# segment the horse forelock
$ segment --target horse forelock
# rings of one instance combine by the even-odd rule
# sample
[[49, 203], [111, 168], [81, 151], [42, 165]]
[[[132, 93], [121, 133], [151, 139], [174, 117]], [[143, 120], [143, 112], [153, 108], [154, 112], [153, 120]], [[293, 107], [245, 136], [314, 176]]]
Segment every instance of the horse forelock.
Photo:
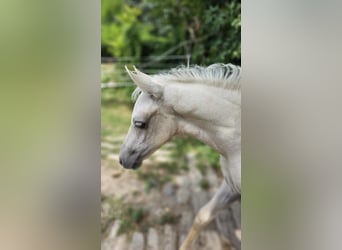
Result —
[[136, 101], [139, 96], [142, 92], [142, 90], [138, 87], [137, 86], [133, 92], [132, 91], [131, 97], [132, 101]]

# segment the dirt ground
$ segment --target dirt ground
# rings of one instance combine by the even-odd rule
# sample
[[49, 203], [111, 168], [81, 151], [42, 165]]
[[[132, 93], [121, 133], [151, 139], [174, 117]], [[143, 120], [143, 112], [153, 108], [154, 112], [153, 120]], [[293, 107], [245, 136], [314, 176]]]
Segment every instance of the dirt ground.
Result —
[[[102, 142], [101, 186], [102, 202], [102, 225], [103, 231], [102, 250], [113, 249], [121, 250], [130, 249], [135, 250], [156, 249], [165, 249], [176, 250], [179, 246], [191, 226], [193, 218], [197, 212], [212, 196], [218, 187], [222, 179], [220, 175], [208, 167], [204, 176], [196, 167], [196, 160], [194, 155], [189, 155], [188, 170], [182, 170], [172, 174], [162, 170], [162, 164], [170, 161], [169, 152], [167, 146], [153, 154], [149, 159], [145, 160], [139, 171], [123, 169], [118, 162], [118, 150], [123, 138], [111, 138]], [[201, 234], [193, 247], [197, 250], [227, 250], [239, 248], [240, 226], [240, 204], [235, 204], [225, 212], [220, 215], [221, 223], [212, 222]], [[125, 213], [128, 208], [135, 219], [132, 223]], [[125, 224], [131, 225], [118, 235], [118, 233]], [[202, 184], [205, 179], [205, 185]]]

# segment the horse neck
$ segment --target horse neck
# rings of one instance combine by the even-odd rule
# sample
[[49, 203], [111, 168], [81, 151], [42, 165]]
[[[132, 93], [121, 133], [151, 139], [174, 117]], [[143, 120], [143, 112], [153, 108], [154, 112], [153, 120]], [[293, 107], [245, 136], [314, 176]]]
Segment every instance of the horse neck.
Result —
[[173, 99], [174, 103], [173, 105], [174, 109], [178, 115], [178, 134], [184, 134], [193, 136], [210, 146], [222, 155], [226, 157], [231, 147], [237, 143], [239, 143], [240, 137], [240, 114], [239, 93], [213, 87], [192, 84], [186, 85], [182, 84], [177, 91], [173, 91], [175, 94]]

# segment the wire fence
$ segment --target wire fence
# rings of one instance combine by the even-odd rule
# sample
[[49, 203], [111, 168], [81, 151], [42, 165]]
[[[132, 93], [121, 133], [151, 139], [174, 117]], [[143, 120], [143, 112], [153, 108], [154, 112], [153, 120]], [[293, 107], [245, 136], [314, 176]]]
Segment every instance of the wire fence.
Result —
[[101, 57], [101, 89], [108, 88], [118, 88], [134, 86], [128, 77], [124, 66], [131, 67], [134, 65], [145, 73], [149, 74], [153, 74], [176, 67], [180, 65], [185, 65], [189, 66], [191, 55], [163, 55], [159, 56], [155, 56], [143, 57], [138, 60], [134, 57]]

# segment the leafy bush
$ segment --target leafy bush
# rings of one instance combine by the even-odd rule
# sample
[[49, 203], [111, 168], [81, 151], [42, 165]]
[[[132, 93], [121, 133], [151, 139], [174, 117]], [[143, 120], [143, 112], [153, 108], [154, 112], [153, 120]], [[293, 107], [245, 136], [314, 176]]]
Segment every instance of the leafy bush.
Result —
[[185, 0], [181, 1], [169, 0], [162, 1], [156, 0], [133, 1], [125, 0], [102, 0], [102, 31], [101, 42], [103, 55], [109, 55], [117, 57], [129, 56], [138, 60], [145, 56], [169, 54], [176, 55], [180, 55], [191, 54], [191, 64], [210, 64], [214, 62], [231, 62], [236, 64], [240, 64], [241, 53], [240, 53], [241, 19], [241, 1], [233, 0], [229, 1], [217, 0], [210, 1], [192, 0]]

